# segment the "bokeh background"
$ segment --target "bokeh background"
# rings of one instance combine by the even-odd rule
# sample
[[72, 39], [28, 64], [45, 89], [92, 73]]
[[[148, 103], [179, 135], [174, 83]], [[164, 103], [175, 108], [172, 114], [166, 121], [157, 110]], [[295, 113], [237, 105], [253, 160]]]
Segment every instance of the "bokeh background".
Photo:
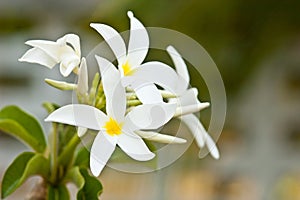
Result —
[[[230, 0], [226, 1], [214, 0], [209, 1], [195, 0], [167, 0], [163, 1], [157, 0], [148, 1], [142, 0], [85, 0], [67, 0], [63, 1], [53, 0], [0, 0], [0, 107], [12, 104], [16, 104], [39, 118], [42, 124], [46, 113], [40, 105], [45, 101], [53, 101], [63, 104], [71, 102], [71, 93], [60, 92], [47, 86], [43, 81], [44, 78], [62, 79], [57, 69], [51, 70], [35, 65], [20, 63], [16, 60], [29, 48], [23, 43], [30, 39], [44, 39], [55, 40], [67, 33], [72, 32], [81, 36], [82, 55], [86, 55], [102, 38], [88, 26], [90, 22], [104, 22], [121, 31], [127, 30], [129, 25], [126, 13], [130, 9], [146, 26], [168, 28], [184, 33], [199, 42], [213, 58], [219, 69], [225, 84], [227, 95], [227, 120], [223, 131], [217, 143], [221, 153], [221, 160], [215, 161], [209, 156], [201, 160], [197, 158], [198, 150], [195, 144], [191, 145], [188, 151], [172, 165], [159, 171], [145, 174], [128, 174], [106, 168], [100, 178], [104, 186], [103, 200], [138, 200], [142, 199], [151, 200], [263, 200], [300, 199], [300, 35], [300, 1], [294, 0], [282, 1], [276, 0], [246, 1]], [[24, 145], [4, 134], [0, 134], [0, 177], [16, 154], [27, 149]], [[25, 194], [32, 186], [33, 179], [7, 199], [23, 199]], [[192, 78], [192, 84], [196, 84], [200, 91], [200, 99], [209, 101], [209, 95], [204, 84], [197, 85], [198, 80]], [[209, 109], [201, 114], [205, 126], [209, 123], [210, 114]], [[69, 81], [75, 80], [71, 75]], [[45, 123], [45, 131], [49, 128]]]

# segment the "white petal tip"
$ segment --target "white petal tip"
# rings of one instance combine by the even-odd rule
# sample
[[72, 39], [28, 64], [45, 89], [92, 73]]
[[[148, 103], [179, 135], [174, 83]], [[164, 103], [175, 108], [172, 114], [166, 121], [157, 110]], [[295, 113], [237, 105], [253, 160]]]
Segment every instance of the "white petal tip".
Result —
[[171, 45], [167, 46], [166, 50], [169, 51], [173, 51], [174, 49], [175, 48]]
[[146, 156], [145, 157], [145, 161], [147, 161], [152, 159], [156, 156], [155, 155], [154, 153], [151, 153]]
[[219, 160], [220, 157], [219, 152], [213, 152], [215, 153], [211, 152], [211, 154], [214, 159]]
[[97, 30], [97, 27], [101, 24], [99, 23], [90, 23], [90, 27], [91, 27]]
[[132, 11], [128, 11], [127, 14], [129, 18], [133, 18], [134, 16], [133, 12]]
[[206, 108], [210, 106], [210, 103], [208, 102], [204, 102], [199, 104], [199, 109], [201, 110]]
[[98, 177], [100, 175], [101, 171], [97, 170], [91, 168], [91, 173], [92, 173], [94, 177]]
[[177, 139], [174, 139], [173, 143], [183, 144], [187, 142], [187, 140], [185, 139], [179, 138], [175, 138]]
[[[215, 160], [219, 160], [220, 158], [220, 154], [218, 149], [217, 148], [216, 146], [215, 148], [214, 148], [210, 150], [209, 151], [211, 155]], [[201, 154], [201, 150], [198, 155], [199, 158], [203, 158], [203, 154]]]
[[151, 152], [146, 154], [135, 155], [135, 157], [133, 159], [140, 161], [147, 161], [152, 160], [155, 156], [155, 154]]
[[46, 122], [50, 122], [50, 120], [51, 119], [47, 118], [43, 120]]

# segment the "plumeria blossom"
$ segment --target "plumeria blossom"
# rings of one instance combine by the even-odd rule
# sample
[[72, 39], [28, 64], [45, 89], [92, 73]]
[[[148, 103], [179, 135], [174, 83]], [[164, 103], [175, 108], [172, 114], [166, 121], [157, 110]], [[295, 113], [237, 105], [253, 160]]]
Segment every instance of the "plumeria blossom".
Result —
[[47, 67], [51, 69], [57, 64], [60, 63], [60, 72], [64, 77], [68, 76], [71, 72], [79, 66], [81, 58], [80, 44], [80, 40], [78, 36], [74, 34], [67, 34], [56, 41], [42, 40], [30, 40], [24, 43], [32, 47], [27, 52], [18, 60], [22, 62], [36, 63]]
[[120, 73], [110, 62], [100, 57], [96, 57], [99, 64], [104, 93], [106, 97], [106, 114], [98, 109], [92, 106], [80, 104], [68, 105], [60, 108], [49, 115], [46, 121], [58, 122], [91, 129], [99, 131], [91, 147], [90, 166], [93, 175], [97, 176], [99, 175], [114, 151], [117, 145], [128, 155], [132, 158], [139, 161], [144, 161], [152, 159], [155, 155], [147, 147], [141, 137], [135, 134], [134, 131], [143, 130], [150, 130], [158, 128], [170, 120], [175, 111], [176, 105], [171, 103], [148, 104], [137, 106], [125, 115], [126, 107], [126, 92], [120, 81], [121, 77]]
[[[180, 55], [173, 46], [167, 46], [167, 50], [174, 63], [178, 76], [181, 76], [184, 81], [180, 84], [182, 84], [186, 90], [182, 94], [178, 94], [178, 98], [177, 100], [183, 109], [187, 109], [187, 107], [197, 107], [192, 105], [197, 105], [202, 109], [210, 105], [207, 103], [202, 103], [197, 99], [198, 91], [196, 88], [192, 88], [188, 89], [189, 85], [190, 79], [186, 64]], [[212, 139], [207, 132], [198, 118], [193, 114], [189, 114], [180, 116], [181, 120], [185, 123], [193, 135], [199, 147], [202, 148], [206, 145], [209, 150], [211, 154], [215, 159], [219, 159], [220, 155], [217, 147]]]
[[178, 92], [182, 91], [182, 89], [178, 83], [178, 77], [174, 69], [163, 63], [155, 61], [142, 64], [148, 52], [149, 46], [149, 37], [146, 29], [138, 19], [134, 17], [133, 13], [130, 10], [127, 14], [130, 19], [130, 32], [128, 50], [121, 35], [113, 28], [105, 24], [91, 23], [91, 26], [103, 37], [110, 47], [116, 58], [118, 63], [118, 68], [122, 77], [122, 83], [124, 87], [129, 86], [134, 90], [137, 96], [142, 103], [155, 103], [162, 102], [162, 97], [155, 85], [156, 84], [171, 91]]

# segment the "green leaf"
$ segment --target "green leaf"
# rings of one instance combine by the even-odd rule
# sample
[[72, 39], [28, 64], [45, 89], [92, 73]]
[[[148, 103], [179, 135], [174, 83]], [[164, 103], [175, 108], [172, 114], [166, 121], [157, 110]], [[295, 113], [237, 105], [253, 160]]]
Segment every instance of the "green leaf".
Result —
[[66, 200], [70, 199], [70, 196], [68, 191], [65, 185], [61, 185], [54, 187], [50, 185], [48, 187], [48, 196], [47, 200]]
[[37, 154], [32, 152], [24, 152], [18, 156], [8, 168], [5, 173], [2, 182], [2, 198], [6, 197], [12, 193], [25, 182], [28, 177], [35, 175], [39, 175], [47, 179], [50, 172], [49, 168], [50, 166], [49, 160], [48, 160], [43, 156], [41, 154]]
[[46, 147], [46, 142], [43, 131], [40, 125], [36, 119], [19, 108], [15, 106], [7, 106], [0, 111], [0, 130], [1, 130], [19, 139], [29, 145], [31, 148], [40, 153], [43, 153]]
[[76, 155], [75, 159], [74, 166], [78, 166], [88, 168], [89, 166], [90, 153], [86, 147], [83, 147], [79, 149]]
[[82, 168], [81, 167], [80, 172], [84, 179], [85, 180], [84, 185], [78, 192], [77, 195], [77, 200], [98, 200], [99, 195], [102, 193], [103, 189], [101, 182], [95, 177], [94, 176], [90, 176], [86, 168]]

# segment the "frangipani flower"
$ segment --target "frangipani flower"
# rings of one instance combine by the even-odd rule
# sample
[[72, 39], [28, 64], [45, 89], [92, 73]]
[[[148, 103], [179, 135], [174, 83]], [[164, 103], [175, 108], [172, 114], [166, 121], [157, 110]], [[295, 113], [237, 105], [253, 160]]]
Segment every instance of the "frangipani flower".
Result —
[[[135, 133], [141, 137], [146, 139], [149, 140], [162, 143], [170, 143], [168, 144], [175, 143], [184, 143], [187, 141], [184, 139], [168, 135], [157, 133], [159, 132], [151, 131], [135, 131]], [[100, 66], [111, 65], [109, 66], [114, 67], [112, 63], [111, 63], [107, 60], [104, 58], [96, 56], [99, 67]], [[164, 102], [160, 102], [158, 103], [162, 103]], [[100, 68], [101, 70], [101, 67]]]
[[56, 41], [40, 40], [30, 40], [24, 43], [31, 46], [34, 48], [29, 49], [18, 61], [25, 62], [36, 63], [47, 67], [51, 69], [57, 64], [60, 63], [60, 71], [63, 76], [68, 76], [75, 68], [79, 66], [81, 58], [80, 44], [80, 40], [78, 36], [74, 34], [67, 34]]
[[176, 106], [176, 104], [163, 103], [157, 104], [149, 104], [137, 106], [125, 115], [126, 105], [126, 98], [125, 89], [121, 84], [120, 80], [121, 76], [119, 71], [108, 61], [100, 57], [96, 57], [99, 64], [102, 80], [104, 93], [106, 97], [106, 114], [94, 107], [87, 105], [78, 104], [65, 106], [55, 111], [49, 115], [46, 121], [50, 121], [69, 124], [76, 126], [83, 127], [99, 131], [92, 145], [90, 160], [90, 167], [92, 172], [95, 176], [99, 175], [114, 151], [117, 144], [127, 155], [136, 160], [143, 161], [152, 159], [155, 155], [147, 147], [142, 139], [134, 133], [134, 131], [143, 130], [156, 129], [169, 121], [174, 114]]
[[[203, 105], [202, 109], [210, 105], [207, 103], [202, 103], [197, 99], [198, 91], [196, 88], [192, 88], [188, 89], [190, 79], [186, 64], [178, 52], [171, 46], [167, 46], [167, 50], [173, 61], [177, 72], [179, 77], [180, 75], [185, 82], [180, 83], [185, 87], [186, 91], [178, 95], [178, 101], [182, 107], [193, 105]], [[200, 148], [202, 148], [206, 145], [211, 154], [215, 159], [219, 159], [220, 155], [217, 147], [212, 139], [207, 132], [198, 118], [193, 114], [188, 114], [180, 116], [181, 120], [185, 123], [195, 138], [197, 143]]]
[[142, 103], [155, 103], [162, 102], [162, 98], [154, 83], [159, 85], [171, 91], [178, 92], [180, 91], [180, 85], [178, 85], [178, 77], [175, 71], [170, 67], [163, 63], [155, 61], [142, 64], [148, 52], [149, 46], [149, 37], [146, 29], [140, 21], [134, 17], [133, 13], [130, 10], [127, 14], [130, 19], [130, 34], [128, 48], [128, 50], [121, 35], [116, 30], [109, 26], [104, 24], [91, 23], [91, 25], [105, 40], [113, 51], [118, 63], [118, 68], [121, 73], [122, 79], [122, 83], [124, 87], [129, 86], [134, 90], [137, 96]]

